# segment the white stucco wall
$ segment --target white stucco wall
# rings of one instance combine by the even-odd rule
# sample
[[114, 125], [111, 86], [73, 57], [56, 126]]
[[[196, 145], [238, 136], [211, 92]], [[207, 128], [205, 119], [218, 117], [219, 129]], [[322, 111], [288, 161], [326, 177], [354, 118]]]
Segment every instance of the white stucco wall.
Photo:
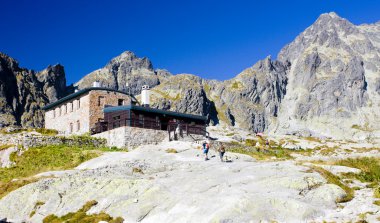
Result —
[[[74, 99], [61, 104], [53, 109], [49, 110], [45, 112], [45, 128], [50, 129], [56, 129], [61, 133], [66, 135], [69, 134], [82, 134], [86, 133], [90, 131], [89, 120], [90, 120], [89, 113], [89, 94], [85, 94], [87, 95], [83, 95], [79, 98]], [[78, 120], [81, 125], [78, 131], [77, 124]], [[74, 125], [73, 126], [73, 132], [70, 131], [70, 124]], [[78, 100], [80, 100], [80, 105], [78, 108]]]

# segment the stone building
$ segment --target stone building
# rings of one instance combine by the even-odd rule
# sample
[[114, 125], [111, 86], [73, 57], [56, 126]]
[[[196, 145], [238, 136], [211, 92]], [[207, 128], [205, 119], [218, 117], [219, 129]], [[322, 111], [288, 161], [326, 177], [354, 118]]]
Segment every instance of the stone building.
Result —
[[136, 99], [124, 92], [101, 87], [94, 85], [95, 87], [88, 88], [78, 91], [44, 107], [45, 113], [45, 128], [58, 130], [62, 134], [68, 135], [73, 134], [78, 134], [89, 133], [96, 123], [102, 120], [104, 116], [103, 109], [107, 106], [127, 106], [136, 103]]

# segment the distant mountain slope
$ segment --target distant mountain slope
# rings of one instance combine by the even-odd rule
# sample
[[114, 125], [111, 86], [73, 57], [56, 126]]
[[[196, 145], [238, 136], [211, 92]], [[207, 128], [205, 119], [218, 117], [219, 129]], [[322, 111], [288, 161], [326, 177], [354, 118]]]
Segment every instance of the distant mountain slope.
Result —
[[23, 68], [20, 68], [16, 60], [0, 52], [0, 123], [2, 126], [11, 125], [18, 125], [26, 127], [42, 127], [44, 122], [43, 112], [40, 110], [45, 104], [56, 101], [59, 98], [64, 96], [66, 92], [66, 80], [63, 66], [59, 65], [51, 66], [40, 72], [35, 73], [34, 71]]

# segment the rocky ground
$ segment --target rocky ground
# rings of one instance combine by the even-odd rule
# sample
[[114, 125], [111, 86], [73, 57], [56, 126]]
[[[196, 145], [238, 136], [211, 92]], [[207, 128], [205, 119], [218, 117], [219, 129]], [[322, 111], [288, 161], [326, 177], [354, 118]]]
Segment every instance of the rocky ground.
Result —
[[[210, 160], [204, 161], [199, 144], [188, 142], [164, 142], [158, 145], [146, 145], [129, 152], [110, 152], [82, 164], [73, 170], [49, 172], [38, 175], [43, 179], [12, 192], [0, 200], [0, 217], [4, 217], [13, 222], [40, 222], [48, 215], [53, 213], [59, 216], [79, 210], [87, 201], [95, 200], [99, 202], [89, 210], [88, 214], [104, 211], [114, 217], [123, 217], [126, 222], [281, 222], [344, 222], [364, 220], [375, 223], [380, 216], [380, 208], [374, 204], [373, 189], [366, 188], [365, 184], [354, 180], [349, 185], [358, 187], [352, 200], [345, 203], [336, 203], [336, 201], [346, 196], [346, 192], [337, 185], [327, 183], [326, 179], [316, 172], [311, 170], [311, 161], [320, 159], [323, 155], [317, 153], [309, 156], [301, 155], [292, 160], [281, 160], [259, 161], [249, 156], [226, 152], [229, 162], [220, 162], [217, 152], [211, 151]], [[335, 174], [343, 172], [354, 172], [359, 170], [342, 166], [318, 165]], [[224, 137], [221, 132], [218, 138], [233, 141], [238, 141], [228, 131], [224, 131]], [[247, 133], [240, 133], [245, 137], [252, 137]]]

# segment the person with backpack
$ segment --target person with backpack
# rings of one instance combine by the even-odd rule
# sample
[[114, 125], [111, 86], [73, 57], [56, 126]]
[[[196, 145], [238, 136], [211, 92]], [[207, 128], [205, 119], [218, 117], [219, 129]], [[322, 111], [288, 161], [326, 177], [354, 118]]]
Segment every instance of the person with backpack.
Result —
[[208, 155], [209, 147], [209, 143], [205, 141], [204, 141], [202, 145], [203, 147], [203, 152], [205, 155], [205, 161], [209, 160]]
[[218, 149], [219, 154], [221, 162], [224, 162], [223, 159], [225, 152], [225, 148], [222, 143], [221, 143]]

